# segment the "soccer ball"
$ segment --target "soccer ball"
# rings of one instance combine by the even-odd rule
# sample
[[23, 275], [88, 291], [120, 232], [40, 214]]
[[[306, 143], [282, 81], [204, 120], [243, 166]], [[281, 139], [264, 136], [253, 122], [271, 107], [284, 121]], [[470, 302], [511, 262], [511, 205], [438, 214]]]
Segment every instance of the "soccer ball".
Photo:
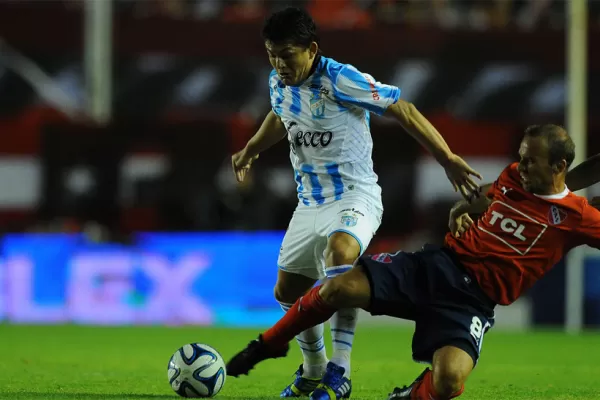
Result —
[[174, 391], [182, 397], [191, 398], [209, 398], [215, 396], [222, 388], [226, 379], [226, 367], [222, 357], [215, 349], [207, 345], [198, 343], [186, 344], [175, 352], [169, 361], [167, 375], [171, 386]]

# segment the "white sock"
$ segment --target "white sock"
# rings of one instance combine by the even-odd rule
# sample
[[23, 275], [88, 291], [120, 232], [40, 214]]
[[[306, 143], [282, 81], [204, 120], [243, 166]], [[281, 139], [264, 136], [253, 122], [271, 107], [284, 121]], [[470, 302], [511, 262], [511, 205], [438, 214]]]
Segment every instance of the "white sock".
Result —
[[[320, 379], [324, 375], [328, 361], [323, 337], [324, 329], [323, 324], [319, 324], [300, 333], [296, 338], [303, 355], [303, 377], [316, 379]], [[280, 303], [281, 308], [286, 312], [293, 304]]]
[[345, 372], [344, 376], [348, 378], [350, 377], [350, 363], [352, 347], [357, 320], [358, 309], [342, 309], [337, 311], [330, 320], [333, 348], [333, 352], [331, 360], [335, 364], [344, 368]]
[[[330, 321], [333, 348], [333, 352], [331, 360], [335, 364], [344, 368], [345, 372], [344, 377], [350, 378], [350, 363], [352, 347], [357, 320], [358, 309], [339, 309], [333, 316]], [[353, 265], [341, 265], [341, 266], [326, 267], [326, 274], [329, 279], [346, 272], [351, 269]]]

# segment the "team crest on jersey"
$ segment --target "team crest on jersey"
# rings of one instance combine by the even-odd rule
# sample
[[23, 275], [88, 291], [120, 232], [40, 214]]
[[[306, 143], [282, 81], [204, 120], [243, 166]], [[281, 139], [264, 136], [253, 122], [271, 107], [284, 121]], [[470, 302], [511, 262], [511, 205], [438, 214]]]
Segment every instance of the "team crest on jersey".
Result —
[[550, 224], [554, 225], [558, 225], [562, 223], [567, 217], [567, 213], [558, 207], [553, 205], [552, 207], [551, 205], [548, 215], [548, 220]]
[[372, 260], [378, 262], [388, 264], [390, 264], [392, 261], [391, 255], [388, 253], [379, 253], [381, 254], [376, 254], [371, 257]]
[[357, 225], [359, 216], [363, 216], [364, 218], [364, 214], [360, 211], [354, 208], [346, 208], [338, 213], [342, 214], [341, 219], [342, 224], [343, 224], [348, 227], [353, 227]]
[[346, 214], [341, 217], [341, 223], [348, 227], [352, 227], [356, 226], [358, 221], [358, 217], [353, 215]]
[[325, 109], [325, 102], [321, 94], [322, 93], [313, 93], [310, 99], [310, 107], [311, 113], [314, 119], [319, 119], [324, 117]]

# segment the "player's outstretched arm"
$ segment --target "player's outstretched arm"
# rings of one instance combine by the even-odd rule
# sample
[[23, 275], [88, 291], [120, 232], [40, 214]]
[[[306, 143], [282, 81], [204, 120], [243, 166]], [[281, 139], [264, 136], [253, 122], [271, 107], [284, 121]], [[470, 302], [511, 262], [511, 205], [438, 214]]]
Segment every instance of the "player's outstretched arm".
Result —
[[279, 117], [271, 110], [266, 117], [256, 134], [249, 140], [244, 149], [236, 153], [232, 157], [232, 165], [237, 181], [242, 182], [253, 161], [257, 159], [260, 153], [266, 150], [281, 140], [286, 134], [286, 129]]
[[453, 154], [443, 137], [435, 128], [417, 109], [412, 103], [399, 99], [397, 102], [389, 106], [384, 115], [391, 116], [400, 122], [404, 129], [431, 153], [440, 164], [445, 164]]
[[589, 158], [569, 171], [566, 178], [567, 187], [572, 191], [577, 191], [595, 184], [596, 183], [600, 182], [600, 154], [598, 154]]
[[470, 216], [481, 214], [487, 209], [491, 202], [491, 199], [486, 196], [492, 185], [493, 184], [487, 184], [480, 187], [482, 195], [471, 201], [462, 200], [458, 202], [451, 208], [449, 216], [449, 228], [451, 233], [456, 237], [458, 237], [464, 233], [473, 223], [472, 217]]
[[456, 191], [460, 191], [464, 198], [468, 200], [479, 193], [479, 187], [472, 177], [476, 177], [482, 179], [481, 175], [470, 167], [462, 158], [452, 152], [443, 137], [437, 130], [416, 108], [413, 104], [399, 99], [398, 101], [387, 108], [385, 114], [393, 117], [400, 122], [404, 129], [432, 154], [439, 163], [443, 166], [450, 181]]
[[371, 112], [381, 115], [389, 115], [398, 120], [405, 130], [430, 152], [444, 168], [449, 179], [456, 191], [460, 191], [465, 199], [469, 199], [473, 193], [478, 193], [478, 185], [473, 181], [472, 176], [482, 179], [479, 173], [472, 169], [463, 159], [452, 152], [444, 139], [428, 120], [419, 112], [413, 104], [399, 99], [400, 89], [396, 87], [378, 82], [370, 75], [362, 73], [351, 65], [347, 65], [339, 71], [335, 80], [335, 95], [338, 101], [360, 107]]

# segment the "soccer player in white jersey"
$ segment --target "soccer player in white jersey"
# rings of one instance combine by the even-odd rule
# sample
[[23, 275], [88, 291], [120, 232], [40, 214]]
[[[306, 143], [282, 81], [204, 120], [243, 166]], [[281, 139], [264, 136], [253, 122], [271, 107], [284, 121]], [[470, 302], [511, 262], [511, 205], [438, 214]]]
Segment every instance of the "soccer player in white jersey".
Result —
[[[467, 198], [479, 189], [471, 176], [481, 177], [463, 159], [452, 153], [442, 137], [412, 104], [400, 99], [400, 88], [381, 83], [351, 66], [321, 55], [315, 23], [307, 12], [297, 8], [287, 8], [270, 16], [266, 21], [262, 32], [270, 62], [274, 68], [269, 79], [269, 85], [272, 109], [255, 135], [241, 151], [232, 156], [233, 168], [238, 181], [242, 181], [250, 166], [260, 153], [287, 136], [290, 144], [290, 156], [296, 182], [299, 202], [282, 243], [278, 260], [279, 270], [274, 295], [285, 311], [320, 279], [332, 277], [347, 271], [367, 247], [380, 224], [383, 210], [380, 189], [371, 158], [373, 144], [369, 127], [370, 113], [392, 116], [399, 121], [403, 128], [428, 150], [444, 168], [451, 184]], [[325, 350], [322, 324], [303, 332], [297, 337], [304, 359], [292, 383], [282, 391], [281, 397], [297, 397], [309, 395], [314, 399], [349, 398], [351, 392], [350, 369], [350, 355], [356, 323], [357, 309], [348, 309], [337, 312], [330, 321], [333, 346], [333, 354], [329, 363]]]

